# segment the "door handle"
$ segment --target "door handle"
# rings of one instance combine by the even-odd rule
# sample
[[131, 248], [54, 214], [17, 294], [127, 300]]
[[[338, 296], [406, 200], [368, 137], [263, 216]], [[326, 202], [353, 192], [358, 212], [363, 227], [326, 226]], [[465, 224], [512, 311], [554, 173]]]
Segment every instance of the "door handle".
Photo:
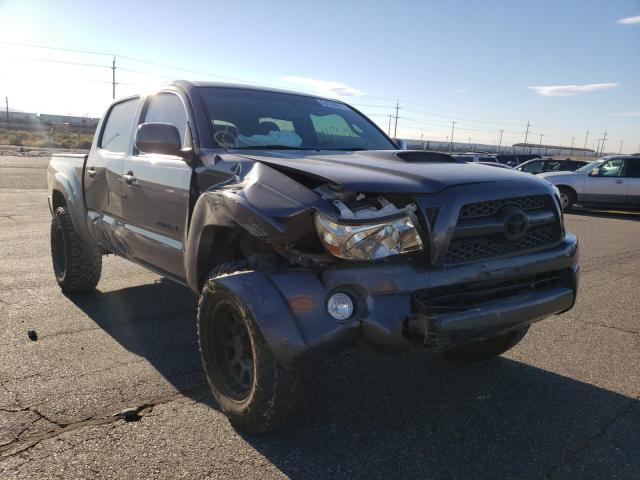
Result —
[[619, 179], [614, 181], [616, 182], [614, 183], [618, 184], [622, 184], [623, 182], [624, 181]]
[[93, 167], [89, 167], [89, 169], [87, 169], [87, 173], [91, 178], [95, 177], [96, 173], [97, 173], [95, 169]]
[[129, 185], [133, 186], [138, 185], [138, 183], [137, 179], [133, 176], [133, 172], [129, 171], [128, 173], [123, 175], [123, 178], [125, 182]]

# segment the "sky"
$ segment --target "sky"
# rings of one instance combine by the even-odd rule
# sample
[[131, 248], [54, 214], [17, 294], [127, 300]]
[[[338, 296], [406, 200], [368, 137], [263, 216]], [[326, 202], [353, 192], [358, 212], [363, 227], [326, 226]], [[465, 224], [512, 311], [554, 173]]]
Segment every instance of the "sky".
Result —
[[[170, 79], [213, 80], [250, 83], [307, 92], [340, 99], [359, 108], [386, 131], [399, 103], [397, 133], [393, 119], [390, 134], [405, 138], [448, 141], [455, 121], [455, 142], [498, 144], [503, 129], [502, 146], [524, 141], [527, 121], [529, 143], [584, 146], [594, 148], [607, 131], [606, 152], [640, 152], [640, 0], [540, 0], [533, 2], [502, 0], [397, 1], [387, 2], [325, 0], [321, 2], [236, 0], [174, 1], [0, 0], [0, 98], [8, 96], [10, 109], [100, 117], [112, 100], [112, 60], [116, 56], [116, 98], [150, 90]], [[89, 51], [94, 53], [73, 52], [41, 47]]]

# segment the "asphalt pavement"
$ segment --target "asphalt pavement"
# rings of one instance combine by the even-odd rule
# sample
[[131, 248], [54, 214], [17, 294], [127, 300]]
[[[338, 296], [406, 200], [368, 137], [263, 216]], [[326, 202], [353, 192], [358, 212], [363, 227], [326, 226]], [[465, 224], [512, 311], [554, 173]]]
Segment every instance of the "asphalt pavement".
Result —
[[[320, 365], [317, 398], [289, 428], [254, 438], [234, 430], [211, 397], [200, 366], [195, 337], [196, 299], [189, 291], [118, 257], [107, 256], [96, 293], [64, 296], [54, 281], [49, 252], [49, 214], [46, 202], [46, 158], [0, 156], [0, 478], [312, 478], [432, 478], [473, 478], [628, 479], [640, 477], [640, 214], [616, 212], [579, 212], [566, 216], [567, 229], [579, 235], [583, 270], [578, 303], [572, 311], [535, 324], [521, 344], [503, 356], [481, 364], [453, 363], [437, 356], [414, 354], [401, 357], [378, 357], [351, 352]], [[38, 333], [35, 341], [28, 337], [29, 329]]]

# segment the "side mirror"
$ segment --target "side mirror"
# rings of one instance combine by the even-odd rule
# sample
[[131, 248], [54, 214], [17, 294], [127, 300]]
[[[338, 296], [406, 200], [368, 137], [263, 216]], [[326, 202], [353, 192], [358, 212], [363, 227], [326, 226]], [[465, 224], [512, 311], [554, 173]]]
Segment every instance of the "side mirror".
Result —
[[600, 169], [598, 168], [594, 168], [589, 172], [589, 176], [598, 176], [600, 173]]
[[135, 139], [135, 146], [137, 150], [143, 153], [148, 153], [177, 156], [183, 156], [181, 141], [179, 131], [174, 125], [163, 123], [143, 123], [137, 128]]
[[393, 140], [399, 150], [407, 150], [407, 145], [405, 141], [401, 139], [397, 138], [393, 138]]

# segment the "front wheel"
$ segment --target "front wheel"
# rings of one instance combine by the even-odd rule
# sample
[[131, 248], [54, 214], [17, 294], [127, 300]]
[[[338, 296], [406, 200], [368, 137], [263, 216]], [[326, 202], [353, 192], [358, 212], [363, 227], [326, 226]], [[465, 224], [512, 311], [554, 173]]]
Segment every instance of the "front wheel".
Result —
[[574, 191], [569, 188], [565, 187], [559, 187], [560, 194], [560, 198], [562, 210], [565, 212], [569, 212], [573, 207], [573, 206], [576, 201], [576, 196]]
[[301, 402], [303, 372], [300, 365], [285, 369], [277, 363], [250, 311], [232, 292], [221, 286], [215, 284], [215, 278], [238, 270], [238, 263], [214, 269], [205, 285], [200, 296], [197, 321], [199, 346], [204, 369], [213, 394], [222, 409], [232, 423], [242, 430], [252, 433], [262, 433], [276, 428], [287, 422], [296, 412]]
[[458, 360], [473, 361], [480, 361], [489, 359], [504, 353], [513, 347], [521, 341], [529, 330], [529, 325], [517, 329], [502, 335], [462, 345], [443, 352], [444, 355]]

